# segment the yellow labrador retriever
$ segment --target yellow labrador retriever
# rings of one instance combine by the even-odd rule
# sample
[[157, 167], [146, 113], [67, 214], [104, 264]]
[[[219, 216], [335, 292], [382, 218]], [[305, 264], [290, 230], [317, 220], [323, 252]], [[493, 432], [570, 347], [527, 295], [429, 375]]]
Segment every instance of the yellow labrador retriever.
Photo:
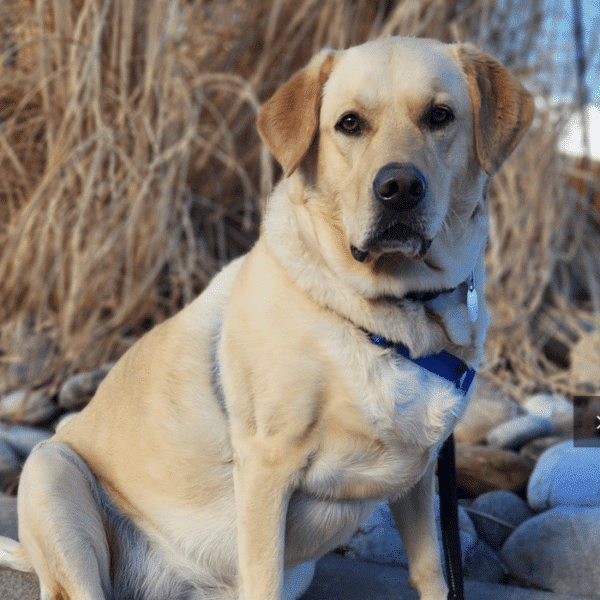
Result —
[[[348, 540], [378, 501], [389, 499], [409, 557], [411, 582], [423, 600], [445, 600], [447, 590], [441, 568], [433, 517], [434, 463], [437, 452], [466, 406], [469, 380], [480, 360], [487, 318], [483, 303], [484, 255], [487, 233], [486, 182], [516, 145], [533, 117], [531, 97], [499, 63], [470, 45], [446, 45], [432, 40], [385, 38], [343, 51], [323, 50], [263, 105], [257, 120], [262, 137], [283, 168], [284, 177], [268, 200], [260, 238], [252, 250], [219, 273], [203, 294], [182, 311], [144, 336], [113, 368], [86, 409], [33, 451], [23, 470], [18, 499], [20, 543], [2, 540], [2, 564], [38, 573], [42, 600], [205, 599], [276, 600], [299, 597], [310, 581], [316, 558]], [[417, 362], [442, 357], [463, 367], [456, 382]]]

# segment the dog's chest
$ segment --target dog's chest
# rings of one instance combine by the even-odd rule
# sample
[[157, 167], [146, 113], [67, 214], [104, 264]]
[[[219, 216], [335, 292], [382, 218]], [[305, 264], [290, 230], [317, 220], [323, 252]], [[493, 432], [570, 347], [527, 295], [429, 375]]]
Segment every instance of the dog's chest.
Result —
[[310, 493], [320, 496], [347, 498], [383, 498], [395, 495], [411, 487], [422, 475], [428, 463], [436, 457], [438, 449], [464, 411], [468, 400], [452, 383], [391, 352], [374, 352], [369, 348], [355, 360], [339, 366], [345, 387], [331, 392], [339, 396], [330, 400], [327, 433], [307, 473], [304, 486]]

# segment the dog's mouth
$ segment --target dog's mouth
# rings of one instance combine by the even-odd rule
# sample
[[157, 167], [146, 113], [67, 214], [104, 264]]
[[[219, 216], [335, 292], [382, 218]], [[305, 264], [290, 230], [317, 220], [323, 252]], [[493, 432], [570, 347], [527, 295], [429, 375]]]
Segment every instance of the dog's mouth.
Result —
[[418, 259], [423, 259], [426, 255], [433, 241], [403, 222], [397, 221], [396, 222], [386, 223], [385, 227], [376, 228], [374, 233], [362, 249], [355, 246], [351, 246], [351, 251], [353, 258], [359, 262], [364, 262], [370, 254], [400, 253], [409, 258]]

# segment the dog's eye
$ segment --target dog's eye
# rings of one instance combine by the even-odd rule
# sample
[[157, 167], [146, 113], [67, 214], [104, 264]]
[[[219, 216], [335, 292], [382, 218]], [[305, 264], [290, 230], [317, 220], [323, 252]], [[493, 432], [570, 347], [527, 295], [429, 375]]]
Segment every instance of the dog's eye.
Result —
[[443, 106], [434, 106], [428, 113], [426, 118], [428, 126], [434, 129], [439, 129], [447, 125], [454, 120], [454, 114], [450, 108]]
[[361, 133], [362, 127], [360, 118], [354, 113], [350, 113], [343, 116], [336, 126], [336, 129], [341, 132], [347, 134], [356, 135]]

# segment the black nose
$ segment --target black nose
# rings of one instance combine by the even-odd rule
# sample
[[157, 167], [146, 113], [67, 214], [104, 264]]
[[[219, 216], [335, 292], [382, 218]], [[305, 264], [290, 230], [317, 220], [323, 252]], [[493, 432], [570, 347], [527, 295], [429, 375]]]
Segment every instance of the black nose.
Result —
[[380, 169], [373, 182], [373, 190], [377, 199], [390, 209], [399, 212], [410, 210], [425, 198], [426, 190], [426, 181], [421, 172], [412, 164], [390, 163]]

